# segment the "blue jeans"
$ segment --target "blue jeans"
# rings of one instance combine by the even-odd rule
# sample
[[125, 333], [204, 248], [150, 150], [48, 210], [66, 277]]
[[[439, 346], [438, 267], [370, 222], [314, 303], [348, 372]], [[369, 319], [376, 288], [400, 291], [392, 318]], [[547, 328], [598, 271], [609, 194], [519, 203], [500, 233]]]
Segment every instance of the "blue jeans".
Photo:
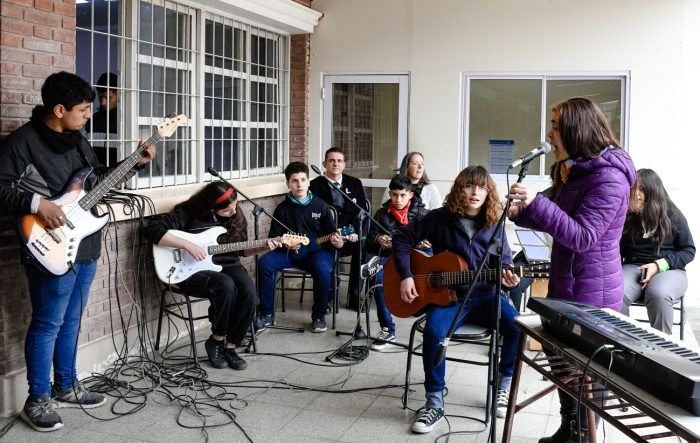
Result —
[[25, 265], [32, 308], [32, 317], [27, 333], [25, 345], [25, 356], [30, 396], [38, 396], [51, 393], [50, 374], [52, 363], [54, 368], [54, 385], [61, 388], [70, 388], [77, 375], [75, 366], [78, 335], [81, 315], [87, 303], [90, 287], [95, 275], [97, 262], [91, 262], [74, 264], [75, 273], [71, 271], [63, 276], [55, 276], [44, 272], [32, 265]]
[[[446, 336], [452, 321], [459, 308], [459, 304], [451, 307], [433, 307], [427, 313], [427, 318], [424, 332], [423, 351], [423, 363], [425, 374], [425, 385], [426, 394], [430, 393], [443, 392], [445, 385], [445, 359], [438, 366], [434, 366], [434, 359], [438, 352], [438, 345]], [[500, 355], [499, 372], [502, 377], [512, 377], [519, 335], [519, 331], [515, 325], [515, 318], [519, 313], [505, 298], [501, 296], [501, 312], [500, 333], [503, 338], [502, 350]], [[467, 322], [490, 328], [493, 322], [493, 304], [495, 300], [495, 295], [472, 297], [468, 302], [456, 327], [458, 327]]]
[[296, 258], [294, 252], [280, 249], [265, 253], [258, 262], [257, 271], [258, 292], [260, 299], [260, 305], [259, 314], [264, 315], [269, 315], [273, 313], [275, 290], [275, 276], [278, 271], [288, 267], [297, 267], [305, 270], [312, 275], [313, 283], [314, 302], [312, 308], [312, 319], [325, 319], [334, 261], [334, 255], [326, 249], [320, 249], [312, 253], [305, 254], [300, 258]]
[[[395, 325], [391, 314], [387, 308], [384, 299], [384, 291], [382, 286], [383, 282], [384, 270], [382, 269], [376, 274], [376, 284], [380, 285], [375, 289], [374, 296], [376, 304], [378, 322], [382, 328], [386, 328], [393, 334], [395, 334]], [[383, 266], [388, 259], [387, 257], [380, 257], [379, 262]], [[391, 296], [399, 296], [399, 294], [395, 294]]]

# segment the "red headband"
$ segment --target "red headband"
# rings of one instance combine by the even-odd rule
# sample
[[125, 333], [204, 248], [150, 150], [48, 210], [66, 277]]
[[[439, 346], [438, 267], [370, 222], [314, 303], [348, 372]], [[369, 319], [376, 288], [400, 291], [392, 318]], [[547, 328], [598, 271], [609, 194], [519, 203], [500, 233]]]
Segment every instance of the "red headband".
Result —
[[234, 189], [233, 187], [229, 187], [215, 202], [215, 204], [219, 204], [226, 200], [234, 191]]

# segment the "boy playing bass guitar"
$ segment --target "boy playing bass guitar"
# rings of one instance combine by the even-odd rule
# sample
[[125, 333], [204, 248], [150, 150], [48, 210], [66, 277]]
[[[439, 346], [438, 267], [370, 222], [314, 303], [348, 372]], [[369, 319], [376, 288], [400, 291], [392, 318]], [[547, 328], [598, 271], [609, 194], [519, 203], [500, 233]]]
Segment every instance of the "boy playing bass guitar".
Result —
[[[57, 238], [64, 226], [75, 229], [73, 218], [57, 204], [48, 199], [64, 190], [76, 173], [85, 169], [84, 185], [89, 189], [97, 188], [101, 182], [109, 183], [108, 172], [99, 162], [92, 148], [79, 131], [91, 116], [91, 105], [96, 95], [92, 87], [79, 77], [66, 71], [50, 75], [45, 81], [41, 90], [43, 105], [34, 107], [30, 121], [5, 138], [0, 146], [0, 188], [4, 197], [3, 208], [7, 214], [32, 218], [38, 221], [45, 232]], [[29, 393], [20, 417], [36, 431], [51, 431], [63, 428], [63, 422], [53, 406], [91, 408], [100, 406], [107, 401], [103, 395], [86, 390], [77, 379], [75, 362], [79, 324], [96, 270], [96, 266], [101, 250], [101, 224], [71, 251], [68, 265], [62, 275], [46, 273], [27, 252], [37, 252], [29, 249], [22, 252], [32, 308], [32, 316], [25, 343], [25, 354]], [[142, 151], [127, 172], [122, 181], [133, 175], [137, 167], [146, 165], [155, 155], [155, 146], [147, 145], [136, 149]], [[52, 364], [54, 376], [52, 386], [50, 379]], [[35, 245], [43, 256], [47, 252]]]

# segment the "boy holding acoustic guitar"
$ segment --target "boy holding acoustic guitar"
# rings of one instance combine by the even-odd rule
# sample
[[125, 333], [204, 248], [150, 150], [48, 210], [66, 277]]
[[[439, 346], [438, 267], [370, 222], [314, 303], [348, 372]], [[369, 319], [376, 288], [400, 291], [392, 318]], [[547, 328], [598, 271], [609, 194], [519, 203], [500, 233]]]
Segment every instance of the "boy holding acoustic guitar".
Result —
[[[497, 224], [501, 209], [495, 184], [484, 167], [470, 166], [460, 172], [454, 182], [443, 207], [430, 211], [420, 223], [411, 223], [403, 226], [396, 231], [392, 240], [394, 255], [391, 260], [395, 265], [397, 273], [390, 273], [386, 268], [384, 288], [389, 295], [388, 287], [396, 287], [395, 292], [400, 293], [400, 300], [394, 300], [410, 309], [411, 305], [427, 313], [424, 335], [422, 358], [425, 374], [426, 405], [417, 412], [412, 428], [413, 432], [424, 433], [432, 431], [436, 425], [444, 419], [445, 360], [435, 363], [441, 341], [445, 339], [452, 321], [459, 308], [459, 304], [440, 306], [425, 303], [429, 292], [435, 292], [428, 288], [427, 274], [441, 267], [441, 261], [455, 258], [466, 264], [469, 269], [475, 269], [487, 250], [489, 240]], [[493, 260], [487, 265], [491, 278], [480, 277], [457, 326], [468, 322], [490, 327], [493, 320], [493, 307], [496, 295], [495, 279], [500, 277], [504, 287], [512, 287], [518, 284], [520, 278], [509, 269], [500, 271], [502, 264]], [[503, 342], [499, 372], [499, 382], [497, 400], [497, 416], [504, 417], [506, 412], [519, 332], [515, 326], [515, 318], [519, 312], [502, 296], [500, 329], [503, 337]], [[432, 246], [435, 257], [425, 258], [412, 251], [413, 246], [422, 240], [427, 240]], [[455, 285], [453, 280], [449, 285], [459, 299], [464, 297], [468, 284]], [[503, 263], [511, 263], [511, 254], [507, 241], [503, 241]], [[421, 275], [420, 264], [428, 259], [433, 270], [426, 270], [427, 275]], [[402, 309], [393, 309], [387, 296], [387, 303], [393, 314]], [[468, 271], [453, 274], [464, 274], [466, 284], [470, 275]]]

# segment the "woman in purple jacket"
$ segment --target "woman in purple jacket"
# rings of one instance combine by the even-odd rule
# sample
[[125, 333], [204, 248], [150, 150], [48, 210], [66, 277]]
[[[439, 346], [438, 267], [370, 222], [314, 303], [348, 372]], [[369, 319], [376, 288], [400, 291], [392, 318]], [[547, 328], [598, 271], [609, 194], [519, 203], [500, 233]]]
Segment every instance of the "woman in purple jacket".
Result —
[[[556, 161], [552, 172], [553, 186], [549, 198], [530, 189], [526, 184], [518, 183], [511, 186], [509, 197], [514, 202], [509, 217], [518, 225], [549, 233], [553, 239], [548, 297], [579, 302], [603, 308], [620, 309], [623, 301], [624, 287], [619, 245], [629, 201], [630, 191], [636, 180], [635, 168], [629, 156], [621, 147], [603, 114], [596, 104], [585, 98], [572, 98], [555, 106], [552, 110], [551, 128], [548, 134]], [[560, 390], [562, 425], [552, 437], [540, 439], [539, 443], [579, 442], [577, 401]], [[583, 440], [587, 441], [587, 435], [581, 435]]]

